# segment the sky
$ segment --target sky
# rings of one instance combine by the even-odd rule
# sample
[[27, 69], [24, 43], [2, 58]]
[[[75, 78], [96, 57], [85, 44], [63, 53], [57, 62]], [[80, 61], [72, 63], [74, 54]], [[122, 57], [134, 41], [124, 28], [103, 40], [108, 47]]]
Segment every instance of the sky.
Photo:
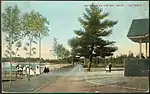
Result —
[[[50, 51], [52, 48], [53, 44], [52, 42], [54, 37], [57, 38], [58, 42], [64, 45], [67, 49], [71, 49], [69, 45], [68, 44], [68, 40], [76, 36], [74, 33], [74, 30], [78, 30], [82, 28], [78, 20], [79, 17], [83, 18], [83, 12], [85, 12], [85, 7], [93, 3], [99, 6], [99, 8], [102, 8], [104, 13], [108, 12], [110, 14], [106, 19], [114, 20], [119, 22], [114, 26], [113, 27], [113, 32], [110, 36], [105, 38], [114, 41], [116, 41], [115, 45], [116, 47], [117, 45], [118, 49], [114, 54], [114, 56], [122, 54], [128, 54], [129, 52], [130, 51], [134, 53], [136, 56], [139, 52], [139, 44], [137, 43], [132, 42], [131, 40], [127, 38], [127, 34], [128, 32], [133, 19], [136, 19], [149, 18], [149, 2], [147, 1], [15, 1], [2, 1], [1, 5], [1, 9], [4, 13], [4, 9], [9, 6], [14, 6], [16, 3], [22, 13], [27, 12], [33, 10], [40, 13], [43, 16], [47, 18], [47, 19], [50, 23], [48, 29], [49, 27], [49, 36], [42, 39], [42, 54], [41, 56], [45, 59], [51, 59], [56, 58], [52, 55], [52, 51]], [[2, 56], [4, 56], [5, 44], [3, 41], [4, 35], [2, 32], [2, 44], [4, 45], [2, 48]], [[22, 57], [26, 57], [25, 51], [21, 50], [20, 49], [19, 53]], [[142, 51], [145, 56], [145, 44], [142, 44]], [[37, 49], [37, 53], [38, 51], [38, 45], [34, 45]], [[33, 57], [38, 57], [38, 52], [37, 54]], [[105, 5], [114, 5], [112, 6], [103, 6]], [[138, 3], [138, 6], [134, 6], [137, 5]], [[121, 5], [119, 6], [116, 5]]]

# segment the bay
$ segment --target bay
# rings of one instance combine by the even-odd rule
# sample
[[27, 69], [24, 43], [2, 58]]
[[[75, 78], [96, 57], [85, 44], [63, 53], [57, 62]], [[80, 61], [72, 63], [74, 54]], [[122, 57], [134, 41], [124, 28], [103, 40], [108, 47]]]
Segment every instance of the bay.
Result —
[[[16, 67], [18, 64], [24, 66], [29, 65], [29, 63], [27, 62], [14, 62], [16, 63], [12, 63], [12, 71], [16, 71], [17, 70]], [[8, 62], [2, 62], [2, 71], [10, 72], [10, 63]], [[37, 65], [38, 67], [40, 64], [35, 62], [31, 62], [30, 65], [33, 69], [35, 69]], [[45, 63], [41, 63], [41, 68], [42, 67], [45, 66]]]

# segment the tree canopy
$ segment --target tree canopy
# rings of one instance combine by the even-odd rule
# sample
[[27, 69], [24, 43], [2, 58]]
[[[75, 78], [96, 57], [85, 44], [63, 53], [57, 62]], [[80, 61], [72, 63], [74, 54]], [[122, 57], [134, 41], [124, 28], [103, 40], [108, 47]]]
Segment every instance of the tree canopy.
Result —
[[[1, 18], [2, 22], [1, 20], [2, 29], [1, 29], [2, 31], [5, 35], [4, 41], [6, 42], [6, 49], [5, 54], [6, 52], [5, 56], [7, 57], [11, 57], [10, 58], [14, 55], [16, 56], [19, 49], [22, 45], [21, 44], [21, 40], [23, 39], [22, 35], [23, 31], [22, 33], [21, 17], [21, 12], [19, 8], [18, 8], [16, 4], [14, 7], [10, 6], [6, 8], [5, 9], [3, 13], [1, 14], [2, 20]], [[14, 51], [12, 48], [14, 45], [16, 48]]]
[[101, 9], [97, 6], [93, 4], [86, 8], [85, 7], [86, 13], [83, 13], [83, 18], [78, 18], [79, 21], [82, 27], [82, 28], [78, 30], [74, 30], [74, 32], [77, 36], [76, 37], [69, 40], [69, 44], [72, 48], [73, 52], [77, 55], [81, 57], [89, 58], [89, 64], [88, 71], [90, 71], [90, 66], [92, 61], [92, 57], [96, 57], [98, 56], [104, 58], [107, 56], [112, 56], [113, 54], [117, 49], [118, 48], [114, 46], [115, 41], [104, 40], [103, 37], [107, 37], [111, 35], [112, 33], [112, 28], [116, 23], [117, 25], [117, 21], [114, 21], [106, 19], [106, 17], [110, 14], [108, 13], [103, 13]]
[[63, 45], [58, 43], [56, 38], [54, 38], [53, 41], [53, 49], [55, 56], [57, 56], [58, 59], [64, 59], [69, 57], [70, 53], [70, 51], [66, 49]]

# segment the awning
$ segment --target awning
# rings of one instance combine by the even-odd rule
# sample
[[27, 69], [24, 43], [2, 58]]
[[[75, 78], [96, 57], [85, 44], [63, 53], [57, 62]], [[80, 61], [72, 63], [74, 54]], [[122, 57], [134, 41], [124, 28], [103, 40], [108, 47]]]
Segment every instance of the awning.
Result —
[[134, 42], [138, 42], [139, 44], [139, 39], [142, 39], [142, 43], [149, 42], [149, 19], [135, 19], [133, 20], [128, 33], [127, 36], [128, 38]]

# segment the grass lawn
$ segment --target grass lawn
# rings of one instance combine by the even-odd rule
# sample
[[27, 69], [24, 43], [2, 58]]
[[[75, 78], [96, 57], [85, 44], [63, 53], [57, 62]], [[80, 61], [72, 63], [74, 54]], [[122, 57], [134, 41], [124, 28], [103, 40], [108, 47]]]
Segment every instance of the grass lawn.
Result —
[[118, 83], [116, 83], [112, 85], [96, 85], [89, 90], [90, 92], [94, 92], [96, 91], [100, 93], [130, 93], [141, 92], [139, 93], [143, 92], [147, 92], [149, 87], [149, 78], [147, 77], [120, 77]]
[[140, 88], [138, 89], [144, 89], [148, 90], [149, 86], [149, 77], [123, 77], [118, 80], [122, 80], [115, 85], [126, 87], [138, 88], [136, 89]]

